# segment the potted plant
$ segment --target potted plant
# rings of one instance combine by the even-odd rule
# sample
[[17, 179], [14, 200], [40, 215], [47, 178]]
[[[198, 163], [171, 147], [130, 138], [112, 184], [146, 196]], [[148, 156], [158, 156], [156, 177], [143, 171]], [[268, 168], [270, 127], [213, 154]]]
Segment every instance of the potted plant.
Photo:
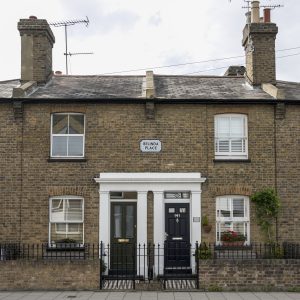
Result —
[[227, 231], [223, 232], [222, 232], [221, 236], [222, 246], [243, 246], [245, 241], [246, 241], [246, 237], [244, 235], [234, 231], [230, 230]]
[[209, 244], [207, 244], [204, 242], [199, 245], [198, 253], [198, 257], [197, 258], [204, 260], [211, 259], [213, 255], [212, 252], [212, 251]]
[[202, 224], [204, 232], [209, 233], [211, 231], [212, 227], [213, 226], [209, 224], [209, 221], [207, 216], [205, 214], [202, 219]]

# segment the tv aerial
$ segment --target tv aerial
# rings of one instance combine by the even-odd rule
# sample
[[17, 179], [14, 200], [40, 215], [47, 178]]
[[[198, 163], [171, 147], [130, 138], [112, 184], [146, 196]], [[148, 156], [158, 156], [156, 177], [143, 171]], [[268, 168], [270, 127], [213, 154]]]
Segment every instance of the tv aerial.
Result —
[[64, 27], [65, 29], [65, 52], [64, 54], [66, 58], [66, 75], [68, 75], [68, 56], [77, 55], [81, 55], [94, 54], [91, 52], [73, 53], [69, 52], [68, 54], [68, 37], [67, 30], [68, 26], [71, 26], [77, 24], [85, 24], [87, 28], [90, 22], [87, 16], [86, 15], [86, 19], [81, 19], [62, 21], [54, 22], [50, 22], [49, 24], [50, 26], [59, 27]]
[[[267, 8], [271, 9], [280, 8], [284, 7], [284, 5], [278, 4], [274, 5], [260, 5], [261, 8]], [[245, 6], [243, 6], [241, 7], [248, 10], [248, 13], [251, 9], [251, 3], [256, 1], [252, 0], [243, 0], [245, 4], [246, 3], [247, 5]], [[231, 2], [231, 0], [228, 1]]]

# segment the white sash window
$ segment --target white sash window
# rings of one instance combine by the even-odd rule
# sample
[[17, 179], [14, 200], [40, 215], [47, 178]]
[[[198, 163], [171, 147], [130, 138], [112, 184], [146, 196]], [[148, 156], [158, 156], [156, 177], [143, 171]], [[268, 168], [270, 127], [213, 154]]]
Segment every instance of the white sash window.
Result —
[[85, 129], [85, 119], [83, 114], [77, 113], [56, 113], [51, 115], [51, 157], [66, 158], [77, 158], [84, 157], [84, 151]]
[[245, 236], [246, 238], [246, 242], [249, 243], [250, 241], [249, 232], [250, 234], [249, 217], [249, 198], [244, 196], [223, 196], [221, 197], [217, 197], [216, 202], [216, 239], [217, 243], [220, 243], [222, 233], [228, 231], [234, 231]]
[[50, 215], [49, 230], [49, 242], [54, 243], [63, 242], [67, 240], [77, 243], [83, 244], [84, 240], [83, 238], [84, 220], [84, 205], [82, 197], [70, 196], [61, 196], [59, 197], [54, 197], [50, 198], [50, 210], [49, 217]]
[[247, 128], [247, 116], [239, 114], [222, 114], [215, 116], [215, 157], [218, 159], [248, 159], [248, 151]]

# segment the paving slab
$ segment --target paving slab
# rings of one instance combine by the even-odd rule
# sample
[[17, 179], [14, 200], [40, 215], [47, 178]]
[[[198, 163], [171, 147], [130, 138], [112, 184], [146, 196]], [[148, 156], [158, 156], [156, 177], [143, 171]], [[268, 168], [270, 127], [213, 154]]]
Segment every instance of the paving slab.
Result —
[[287, 293], [288, 296], [292, 298], [290, 299], [296, 300], [300, 300], [300, 293]]
[[[124, 299], [125, 296], [127, 292], [110, 292], [107, 297], [106, 300], [117, 300]], [[100, 299], [102, 299], [101, 297]]]
[[125, 294], [123, 300], [140, 300], [141, 296], [142, 293], [140, 292], [129, 292]]
[[4, 300], [18, 300], [24, 297], [30, 293], [31, 292], [22, 292], [24, 291], [20, 292], [19, 291], [15, 292], [9, 293], [11, 294], [6, 297], [2, 299]]
[[194, 300], [207, 300], [209, 299], [206, 294], [207, 293], [201, 292], [190, 292], [191, 299]]
[[174, 292], [173, 295], [174, 295], [174, 299], [177, 300], [190, 300], [191, 298], [190, 293], [188, 292]]
[[222, 294], [224, 298], [224, 299], [229, 300], [243, 300], [243, 299], [239, 294], [232, 292], [223, 292]]
[[174, 300], [174, 296], [173, 292], [158, 292], [157, 295], [157, 299], [160, 300]]
[[0, 299], [3, 299], [11, 294], [11, 292], [0, 292]]
[[[108, 299], [108, 297], [110, 293], [108, 292], [92, 292], [89, 298], [87, 299], [90, 300], [104, 300]], [[123, 298], [118, 298], [121, 299]], [[74, 300], [76, 300], [75, 298]]]
[[226, 300], [226, 299], [222, 293], [212, 292], [210, 293], [206, 293], [207, 296], [209, 300]]
[[[139, 299], [144, 300], [153, 300], [162, 299], [157, 296], [161, 293], [157, 292], [153, 292], [143, 291], [145, 292], [141, 292], [141, 298]], [[161, 298], [165, 300], [170, 299], [168, 298]]]

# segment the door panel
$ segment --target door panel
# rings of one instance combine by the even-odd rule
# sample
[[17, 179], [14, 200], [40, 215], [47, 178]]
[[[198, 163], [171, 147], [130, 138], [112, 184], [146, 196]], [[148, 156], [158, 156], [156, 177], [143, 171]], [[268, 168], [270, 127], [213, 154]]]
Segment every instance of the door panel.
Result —
[[185, 203], [169, 203], [165, 205], [165, 230], [166, 234], [165, 249], [165, 268], [168, 268], [172, 269], [188, 267], [190, 266], [190, 223], [189, 204]]
[[117, 274], [131, 274], [135, 271], [136, 267], [136, 256], [135, 252], [136, 238], [136, 222], [137, 218], [136, 211], [136, 203], [130, 202], [119, 202], [113, 203], [112, 201], [111, 206], [111, 238], [110, 261], [110, 272]]

